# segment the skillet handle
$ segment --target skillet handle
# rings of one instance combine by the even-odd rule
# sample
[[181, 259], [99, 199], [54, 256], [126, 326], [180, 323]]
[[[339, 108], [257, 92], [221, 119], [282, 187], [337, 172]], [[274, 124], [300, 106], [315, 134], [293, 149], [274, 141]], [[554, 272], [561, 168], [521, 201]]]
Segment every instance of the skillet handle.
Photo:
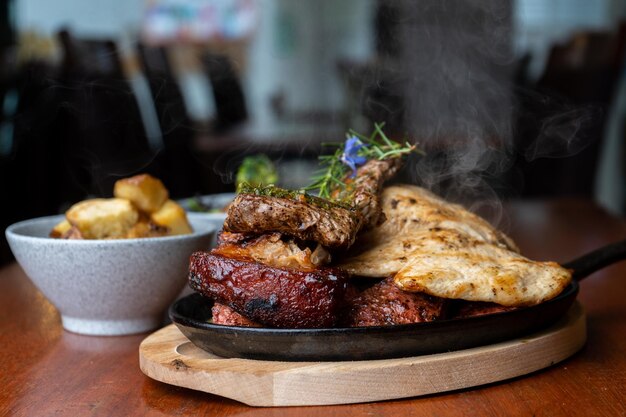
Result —
[[626, 259], [626, 239], [603, 247], [575, 259], [563, 265], [566, 268], [573, 270], [573, 279], [579, 281], [593, 273], [605, 267], [618, 261]]

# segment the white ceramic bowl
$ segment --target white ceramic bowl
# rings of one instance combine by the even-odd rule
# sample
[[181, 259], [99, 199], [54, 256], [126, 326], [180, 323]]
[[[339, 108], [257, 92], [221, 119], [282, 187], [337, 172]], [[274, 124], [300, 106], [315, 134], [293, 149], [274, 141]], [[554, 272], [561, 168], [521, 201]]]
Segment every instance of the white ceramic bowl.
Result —
[[17, 260], [32, 281], [60, 312], [64, 328], [75, 333], [98, 335], [118, 335], [144, 332], [158, 327], [162, 324], [165, 310], [178, 295], [186, 284], [189, 258], [192, 252], [209, 248], [215, 232], [214, 222], [199, 214], [189, 213], [188, 218], [194, 230], [193, 234], [176, 236], [136, 239], [104, 240], [76, 240], [54, 239], [48, 237], [51, 228], [61, 220], [64, 216], [52, 216], [23, 221], [9, 226], [6, 231], [7, 240]]

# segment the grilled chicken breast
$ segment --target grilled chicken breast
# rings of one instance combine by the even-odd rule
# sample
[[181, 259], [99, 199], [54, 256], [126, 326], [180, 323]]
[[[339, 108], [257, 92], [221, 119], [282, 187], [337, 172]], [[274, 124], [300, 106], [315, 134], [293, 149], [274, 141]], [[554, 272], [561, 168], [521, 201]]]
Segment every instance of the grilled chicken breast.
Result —
[[[396, 273], [408, 264], [414, 252], [427, 249], [432, 231], [445, 230], [455, 230], [468, 237], [517, 252], [518, 248], [510, 238], [497, 230], [482, 218], [468, 211], [461, 206], [449, 203], [423, 188], [409, 185], [399, 185], [385, 188], [381, 196], [383, 210], [387, 218], [383, 224], [359, 236], [358, 242], [343, 260], [339, 261], [337, 266], [354, 275], [369, 277], [385, 277]], [[438, 235], [437, 239], [444, 239], [446, 244], [458, 249], [463, 248], [454, 240], [445, 235]]]
[[571, 273], [556, 263], [532, 261], [517, 253], [499, 246], [472, 238], [452, 230], [442, 230], [432, 233], [432, 238], [412, 253], [408, 262], [394, 277], [395, 284], [404, 291], [426, 293], [437, 297], [475, 301], [491, 302], [506, 306], [525, 306], [538, 304], [557, 296], [571, 281]]
[[429, 294], [437, 297], [496, 303], [505, 306], [521, 306], [538, 304], [559, 294], [571, 280], [571, 273], [554, 262], [540, 262], [532, 261], [520, 255], [513, 241], [481, 218], [458, 205], [450, 204], [425, 190], [414, 186], [394, 186], [386, 189], [381, 196], [387, 219], [385, 223], [361, 237], [351, 252], [353, 255], [342, 260], [337, 266], [354, 275], [374, 277], [394, 276], [394, 282], [401, 290]]

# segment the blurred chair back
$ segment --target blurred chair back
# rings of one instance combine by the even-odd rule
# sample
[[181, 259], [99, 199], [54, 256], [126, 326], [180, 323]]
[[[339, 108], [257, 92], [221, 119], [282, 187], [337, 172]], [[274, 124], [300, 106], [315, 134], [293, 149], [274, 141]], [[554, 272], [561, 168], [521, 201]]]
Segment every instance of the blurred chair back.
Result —
[[75, 38], [66, 28], [58, 32], [58, 39], [63, 51], [63, 56], [62, 69], [66, 76], [90, 76], [94, 77], [99, 76], [123, 79], [123, 71], [116, 43], [112, 40], [80, 39]]
[[124, 74], [123, 67], [116, 43], [110, 40], [94, 40], [76, 39], [67, 31], [60, 31], [59, 37], [63, 50], [63, 57], [61, 81], [68, 92], [67, 100], [61, 105], [59, 117], [64, 120], [63, 148], [71, 155], [77, 169], [85, 169], [90, 173], [91, 183], [88, 188], [90, 194], [111, 195], [113, 183], [121, 177], [131, 175], [141, 169], [152, 157], [148, 144], [145, 130], [137, 102], [130, 85]]
[[199, 192], [201, 185], [201, 168], [198, 161], [193, 152], [194, 142], [194, 127], [187, 111], [181, 90], [169, 60], [167, 50], [164, 46], [150, 46], [139, 42], [137, 49], [143, 70], [149, 84], [163, 137], [164, 148], [155, 158], [147, 170], [164, 181], [173, 196], [178, 197], [187, 197]]
[[242, 86], [238, 76], [228, 56], [219, 54], [209, 53], [204, 53], [201, 58], [202, 64], [210, 80], [217, 112], [217, 119], [214, 126], [216, 131], [223, 131], [235, 126], [247, 119], [248, 115], [245, 99]]

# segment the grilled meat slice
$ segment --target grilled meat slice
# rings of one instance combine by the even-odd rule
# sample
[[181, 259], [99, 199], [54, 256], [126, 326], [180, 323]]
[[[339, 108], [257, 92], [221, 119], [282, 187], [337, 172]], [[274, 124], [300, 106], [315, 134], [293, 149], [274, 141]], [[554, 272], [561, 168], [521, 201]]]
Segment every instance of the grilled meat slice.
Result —
[[349, 306], [343, 320], [345, 325], [352, 327], [359, 326], [379, 326], [404, 324], [433, 321], [442, 318], [446, 310], [447, 300], [419, 293], [410, 293], [400, 290], [394, 283], [392, 278], [387, 278], [365, 290], [349, 301]]
[[336, 266], [354, 275], [376, 277], [395, 276], [395, 283], [402, 290], [426, 293], [437, 297], [487, 302], [510, 306], [535, 305], [558, 295], [571, 280], [571, 273], [554, 262], [538, 262], [530, 260], [520, 255], [514, 243], [505, 235], [495, 229], [484, 220], [460, 206], [448, 203], [422, 188], [404, 185], [387, 188], [382, 194], [383, 207], [388, 219], [384, 224], [359, 237], [359, 244]]
[[386, 219], [379, 196], [385, 182], [394, 176], [402, 166], [403, 162], [402, 158], [395, 158], [384, 160], [371, 160], [358, 169], [354, 182], [355, 191], [353, 207], [359, 215], [361, 223], [357, 232], [362, 229], [365, 230], [382, 224]]
[[520, 251], [513, 241], [506, 235], [495, 228], [487, 221], [458, 204], [453, 204], [425, 189], [417, 186], [407, 185], [394, 185], [386, 188], [381, 196], [383, 203], [383, 209], [390, 220], [377, 230], [378, 235], [364, 236], [364, 241], [370, 238], [378, 241], [382, 237], [408, 233], [413, 231], [436, 228], [457, 230], [477, 239], [517, 252]]
[[[337, 266], [353, 274], [366, 277], [377, 277], [393, 275], [409, 264], [415, 256], [426, 253], [438, 253], [446, 251], [462, 251], [468, 244], [468, 237], [454, 230], [436, 229], [419, 230], [411, 234], [401, 234], [392, 239], [381, 242], [362, 254], [342, 260]], [[359, 241], [356, 246], [361, 246]]]
[[313, 251], [308, 247], [299, 245], [292, 239], [287, 238], [279, 233], [270, 233], [258, 236], [248, 236], [236, 233], [222, 232], [218, 240], [218, 245], [212, 253], [232, 258], [252, 260], [267, 265], [280, 268], [292, 268], [310, 270], [329, 263], [331, 259], [330, 254], [319, 243]]
[[460, 301], [458, 306], [456, 306], [456, 312], [452, 318], [464, 318], [476, 316], [492, 314], [504, 312], [514, 310], [518, 307], [511, 307], [503, 306], [498, 304], [486, 302], [476, 302]]
[[354, 242], [354, 232], [358, 224], [356, 217], [349, 209], [337, 206], [322, 207], [308, 202], [303, 199], [298, 199], [249, 194], [239, 194], [229, 206], [224, 224], [224, 230], [232, 232], [247, 233], [259, 233], [278, 232], [291, 235], [306, 241], [314, 241], [330, 248], [347, 248]]
[[[506, 306], [526, 306], [538, 304], [557, 296], [571, 282], [571, 272], [554, 262], [542, 262], [530, 260], [517, 253], [498, 246], [471, 238], [451, 230], [442, 230], [433, 234], [429, 245], [423, 245], [412, 252], [409, 262], [393, 276], [396, 284], [401, 290], [421, 292], [440, 297], [473, 301], [492, 302]], [[448, 240], [457, 242], [449, 245], [436, 237], [444, 232], [449, 236]]]
[[223, 230], [231, 232], [263, 234], [269, 232], [278, 232], [290, 235], [305, 241], [315, 241], [328, 248], [346, 249], [353, 244], [357, 233], [362, 229], [370, 227], [385, 220], [377, 198], [383, 183], [394, 175], [401, 166], [403, 160], [399, 158], [380, 161], [371, 160], [358, 169], [354, 184], [355, 199], [353, 207], [349, 209], [326, 202], [320, 204], [319, 199], [309, 198], [299, 194], [281, 197], [251, 194], [239, 194], [229, 206]]
[[[497, 230], [483, 219], [460, 206], [449, 203], [422, 188], [408, 185], [388, 186], [382, 193], [381, 198], [383, 210], [388, 219], [380, 226], [360, 235], [358, 242], [337, 266], [355, 275], [381, 278], [394, 274], [409, 263], [413, 253], [428, 244], [431, 232], [451, 230], [458, 235], [489, 243], [517, 252], [518, 250], [514, 242], [507, 236]], [[446, 238], [446, 242], [458, 247], [454, 241]], [[432, 239], [441, 239], [436, 236]]]
[[213, 324], [217, 324], [230, 326], [249, 327], [262, 327], [259, 324], [252, 321], [238, 313], [234, 310], [227, 306], [219, 303], [215, 303], [212, 308], [212, 320]]
[[314, 270], [305, 270], [278, 268], [243, 259], [235, 259], [207, 252], [197, 252], [191, 255], [189, 273], [189, 281], [192, 288], [203, 295], [213, 299], [218, 303], [225, 304], [251, 320], [270, 327], [299, 328], [310, 328], [331, 327], [335, 324], [339, 312], [345, 304], [345, 296], [348, 284], [348, 278], [346, 274], [335, 269], [322, 267]]

